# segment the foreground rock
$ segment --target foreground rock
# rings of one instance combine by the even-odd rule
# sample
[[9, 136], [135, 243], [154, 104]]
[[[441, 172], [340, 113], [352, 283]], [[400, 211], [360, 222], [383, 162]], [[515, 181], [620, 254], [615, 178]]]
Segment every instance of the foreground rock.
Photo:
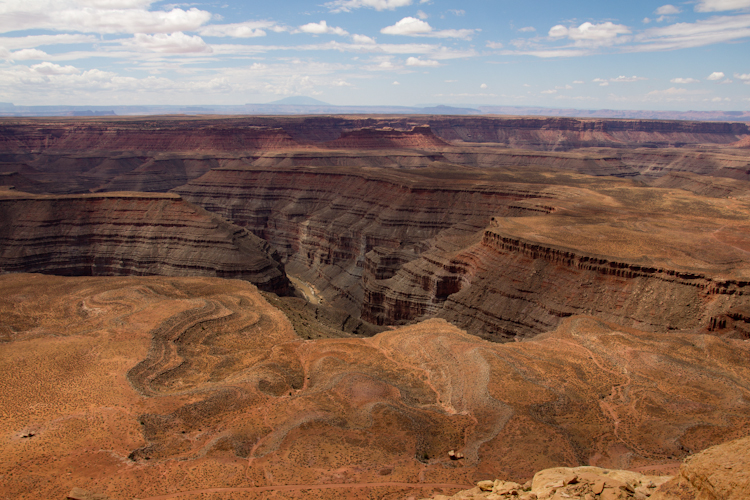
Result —
[[659, 489], [653, 500], [745, 500], [750, 498], [750, 436], [712, 447], [688, 458], [681, 467], [679, 475]]
[[474, 488], [459, 492], [451, 496], [441, 495], [432, 496], [430, 500], [561, 500], [565, 499], [586, 500], [707, 500], [745, 500], [750, 497], [750, 437], [745, 437], [709, 448], [685, 459], [678, 476], [649, 476], [626, 470], [610, 470], [593, 467], [555, 468], [543, 470], [535, 474], [533, 480], [523, 485], [508, 481], [480, 481]]
[[648, 476], [631, 471], [602, 469], [597, 467], [583, 466], [582, 467], [566, 468], [562, 467], [543, 470], [535, 474], [533, 480], [523, 485], [510, 481], [497, 480], [493, 481], [481, 481], [472, 489], [462, 491], [451, 496], [439, 495], [435, 496], [430, 500], [562, 500], [566, 499], [577, 500], [644, 500], [652, 496], [660, 486], [673, 478], [670, 476]]

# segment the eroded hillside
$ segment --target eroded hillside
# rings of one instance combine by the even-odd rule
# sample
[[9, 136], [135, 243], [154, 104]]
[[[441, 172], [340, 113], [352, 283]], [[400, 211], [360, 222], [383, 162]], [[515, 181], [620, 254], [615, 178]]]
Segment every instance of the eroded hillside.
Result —
[[[587, 464], [618, 468], [674, 465], [688, 453], [750, 431], [748, 342], [706, 335], [645, 333], [589, 317], [570, 318], [555, 331], [529, 342], [496, 344], [469, 335], [439, 319], [362, 338], [302, 340], [286, 318], [246, 282], [213, 278], [71, 278], [18, 274], [0, 276], [0, 304], [3, 389], [0, 393], [4, 430], [0, 437], [2, 490], [14, 498], [60, 498], [75, 486], [117, 498], [168, 499], [171, 492], [190, 497], [211, 493], [213, 499], [274, 492], [287, 498], [361, 498], [366, 495], [395, 498], [463, 488], [482, 478], [507, 477], [523, 480], [541, 468]], [[449, 450], [462, 452], [464, 459], [450, 460]]]

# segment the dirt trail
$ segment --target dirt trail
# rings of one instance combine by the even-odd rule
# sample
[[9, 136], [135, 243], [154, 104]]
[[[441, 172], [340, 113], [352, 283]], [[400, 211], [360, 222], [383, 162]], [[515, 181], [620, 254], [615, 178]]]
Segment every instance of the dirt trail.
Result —
[[139, 500], [164, 500], [193, 495], [198, 495], [206, 493], [261, 492], [272, 491], [295, 491], [313, 489], [355, 489], [379, 487], [410, 488], [424, 488], [465, 489], [470, 488], [474, 485], [468, 484], [432, 483], [378, 482], [380, 483], [350, 483], [328, 484], [294, 485], [279, 485], [252, 487], [207, 488], [150, 497], [144, 497]]

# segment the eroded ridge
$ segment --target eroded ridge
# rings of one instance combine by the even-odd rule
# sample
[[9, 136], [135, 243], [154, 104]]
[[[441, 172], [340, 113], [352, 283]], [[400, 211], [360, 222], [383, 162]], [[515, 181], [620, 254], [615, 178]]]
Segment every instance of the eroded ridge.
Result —
[[[471, 485], [480, 476], [527, 480], [537, 470], [559, 466], [593, 465], [612, 468], [671, 466], [688, 454], [748, 432], [750, 428], [750, 348], [746, 342], [703, 334], [643, 332], [582, 315], [565, 319], [556, 330], [531, 341], [499, 344], [478, 339], [441, 320], [431, 320], [362, 338], [302, 340], [279, 311], [271, 307], [249, 283], [211, 278], [68, 278], [34, 275], [0, 275], [0, 328], [4, 333], [0, 369], [6, 376], [0, 396], [5, 433], [0, 436], [2, 491], [13, 498], [59, 497], [76, 487], [118, 498], [165, 498], [211, 494], [224, 499], [236, 494], [259, 495], [277, 488], [300, 498], [357, 498], [365, 488], [378, 488], [379, 494], [428, 495], [442, 485]], [[461, 453], [464, 458], [451, 460], [449, 450]], [[304, 485], [316, 486], [305, 494]]]

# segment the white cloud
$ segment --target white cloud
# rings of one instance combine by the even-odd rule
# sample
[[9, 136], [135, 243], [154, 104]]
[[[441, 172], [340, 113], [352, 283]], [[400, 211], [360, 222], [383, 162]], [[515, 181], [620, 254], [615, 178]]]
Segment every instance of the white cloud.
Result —
[[724, 78], [725, 74], [722, 72], [712, 72], [707, 78], [707, 80], [714, 81], [720, 80], [720, 79]]
[[557, 90], [553, 90], [555, 89], [551, 90], [547, 90], [541, 91], [541, 94], [553, 94], [557, 93]]
[[336, 80], [331, 83], [333, 86], [342, 87], [352, 87], [353, 85], [343, 80]]
[[353, 42], [359, 44], [375, 44], [376, 40], [365, 35], [355, 34], [352, 37]]
[[599, 84], [601, 86], [607, 86], [609, 85], [609, 81], [605, 79], [597, 78], [592, 81]]
[[61, 66], [53, 63], [47, 62], [42, 63], [30, 66], [30, 69], [35, 72], [42, 75], [65, 75], [76, 74], [81, 71], [73, 66]]
[[659, 28], [651, 28], [633, 38], [637, 45], [625, 48], [625, 52], [635, 52], [669, 50], [673, 50], [703, 46], [718, 43], [728, 42], [733, 40], [750, 37], [750, 15], [739, 15], [737, 16], [718, 16], [692, 23], [679, 23]]
[[489, 41], [487, 43], [486, 41], [486, 46], [491, 49], [501, 49], [503, 46], [503, 44], [499, 42], [495, 42]]
[[734, 77], [739, 79], [746, 83], [749, 83], [750, 81], [750, 73], [746, 74], [744, 74], [734, 73]]
[[0, 37], [0, 47], [4, 47], [10, 49], [35, 48], [40, 46], [51, 45], [74, 44], [93, 43], [97, 41], [97, 37], [90, 35], [58, 34], [60, 35], [37, 35], [18, 37]]
[[35, 60], [48, 59], [51, 57], [46, 52], [36, 49], [22, 49], [11, 53], [8, 50], [7, 55], [1, 57], [8, 60], [22, 61], [20, 60]]
[[576, 46], [595, 46], [610, 45], [618, 42], [619, 35], [628, 34], [632, 32], [625, 26], [608, 22], [597, 24], [586, 22], [579, 26], [569, 28], [562, 25], [556, 25], [549, 30], [548, 35], [553, 39], [566, 37], [574, 41]]
[[450, 38], [469, 39], [474, 35], [477, 30], [471, 29], [454, 29], [434, 31], [432, 27], [425, 21], [412, 17], [405, 17], [392, 26], [387, 26], [379, 31], [384, 34], [408, 36], [423, 36], [443, 38]]
[[656, 9], [655, 14], [662, 16], [667, 15], [672, 15], [680, 13], [682, 11], [677, 7], [670, 4], [666, 4]]
[[572, 82], [575, 84], [581, 84], [586, 83], [582, 80], [577, 80]]
[[682, 84], [700, 83], [699, 82], [699, 80], [692, 78], [686, 78], [678, 77], [670, 80], [671, 83]]
[[615, 78], [610, 79], [611, 82], [634, 82], [638, 81], [647, 80], [647, 78], [643, 77], [633, 76], [629, 77], [621, 75]]
[[352, 10], [360, 8], [372, 8], [379, 11], [388, 10], [394, 10], [400, 7], [408, 6], [412, 4], [412, 0], [336, 0], [323, 4], [333, 12], [349, 12]]
[[420, 10], [418, 10], [416, 14], [420, 19], [425, 20], [429, 17], [424, 11]]
[[138, 33], [134, 35], [133, 39], [125, 42], [126, 45], [132, 46], [154, 52], [178, 54], [191, 53], [209, 53], [213, 51], [200, 36], [195, 36], [187, 35], [181, 32], [174, 32], [176, 33], [166, 34], [160, 33], [153, 35]]
[[701, 0], [695, 8], [696, 12], [714, 12], [746, 9], [750, 8], [750, 0]]
[[664, 90], [656, 90], [648, 92], [647, 95], [649, 96], [670, 95], [668, 96], [681, 95], [688, 94], [689, 90], [682, 88], [671, 87], [671, 88]]
[[406, 62], [406, 66], [410, 66], [431, 67], [440, 66], [440, 62], [433, 60], [423, 60], [416, 57], [409, 57]]
[[318, 23], [309, 23], [299, 27], [299, 31], [306, 33], [318, 35], [323, 34], [333, 34], [337, 35], [344, 36], [348, 35], [348, 32], [342, 28], [338, 27], [332, 27], [328, 26], [325, 20], [322, 20]]
[[199, 33], [204, 36], [243, 38], [261, 37], [266, 36], [266, 29], [272, 29], [276, 30], [279, 28], [275, 23], [266, 21], [251, 21], [249, 22], [206, 26], [200, 29]]
[[517, 31], [522, 32], [534, 32], [537, 30], [533, 27], [529, 26], [518, 29]]
[[433, 29], [428, 23], [422, 20], [411, 17], [405, 17], [392, 26], [388, 26], [380, 30], [382, 34], [399, 35], [405, 35], [409, 36], [413, 35], [430, 33]]
[[456, 16], [464, 16], [466, 12], [462, 9], [449, 9], [447, 12], [452, 14]]
[[[168, 33], [179, 31], [194, 31], [209, 21], [213, 15], [209, 12], [193, 8], [186, 10], [175, 8], [169, 11], [149, 11], [144, 8], [152, 2], [77, 2], [73, 0], [30, 0], [22, 3], [17, 1], [0, 3], [0, 32], [4, 32], [31, 29], [44, 29], [74, 31], [86, 33]], [[108, 5], [125, 6], [122, 8], [107, 8]]]
[[396, 81], [395, 81], [391, 84], [394, 85], [400, 85], [400, 82]]
[[482, 83], [480, 86], [481, 89], [487, 89], [488, 87], [486, 83]]

